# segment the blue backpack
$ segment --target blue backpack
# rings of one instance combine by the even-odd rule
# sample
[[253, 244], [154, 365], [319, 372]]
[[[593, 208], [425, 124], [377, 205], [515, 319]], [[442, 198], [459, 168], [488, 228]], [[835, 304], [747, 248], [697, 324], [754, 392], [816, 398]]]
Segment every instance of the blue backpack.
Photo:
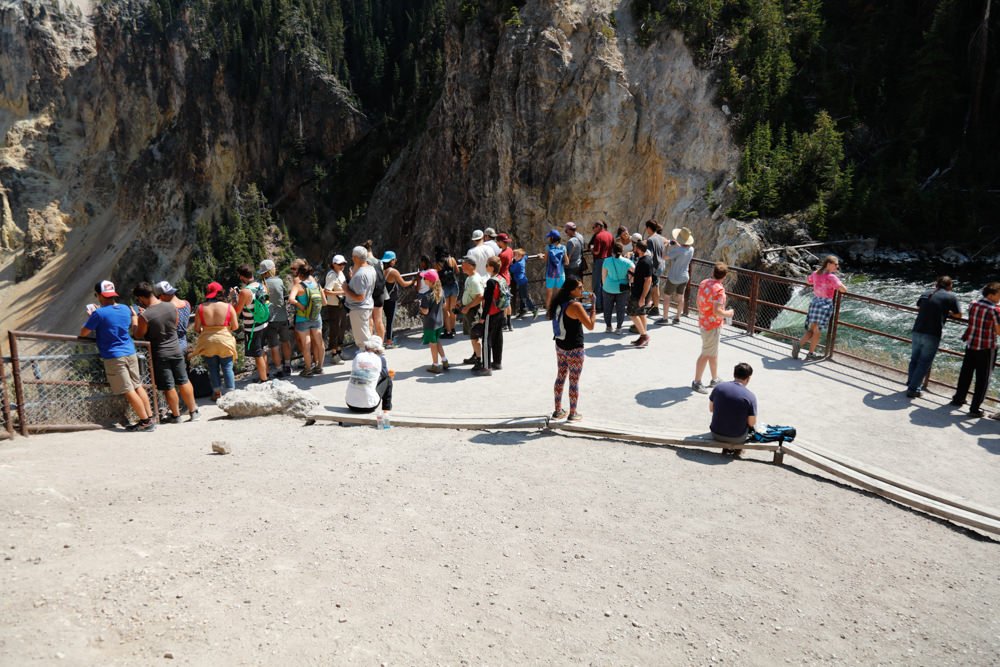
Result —
[[759, 431], [755, 429], [751, 429], [748, 435], [747, 442], [756, 443], [769, 443], [776, 442], [780, 444], [794, 441], [797, 434], [796, 429], [790, 426], [772, 425], [767, 425], [764, 431]]

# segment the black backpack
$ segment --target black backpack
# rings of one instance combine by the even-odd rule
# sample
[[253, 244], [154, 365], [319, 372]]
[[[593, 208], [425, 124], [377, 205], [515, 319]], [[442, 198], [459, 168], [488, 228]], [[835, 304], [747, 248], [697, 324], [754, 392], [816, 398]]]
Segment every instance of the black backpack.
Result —
[[386, 283], [385, 276], [381, 261], [375, 261], [372, 265], [376, 273], [376, 278], [373, 290], [373, 294], [381, 294], [384, 301], [389, 298], [386, 288]]

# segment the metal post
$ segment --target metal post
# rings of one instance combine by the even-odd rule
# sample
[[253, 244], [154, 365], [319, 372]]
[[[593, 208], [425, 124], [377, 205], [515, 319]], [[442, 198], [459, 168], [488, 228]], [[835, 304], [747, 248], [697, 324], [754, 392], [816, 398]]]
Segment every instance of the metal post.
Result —
[[842, 300], [841, 299], [842, 293], [838, 291], [834, 291], [834, 312], [828, 329], [824, 359], [830, 359], [833, 354], [836, 342], [836, 338], [839, 321], [839, 317]]
[[2, 411], [5, 428], [9, 436], [13, 436], [13, 425], [11, 420], [9, 396], [6, 383], [5, 368], [2, 358], [2, 349], [0, 349], [0, 403], [2, 403]]
[[24, 436], [28, 435], [24, 405], [24, 393], [21, 380], [20, 365], [18, 354], [17, 339], [15, 334], [12, 330], [9, 334], [9, 343], [11, 356], [12, 376], [14, 381], [15, 395], [17, 406], [20, 433]]
[[756, 317], [757, 311], [757, 304], [759, 296], [759, 274], [755, 272], [752, 277], [748, 310], [748, 314], [747, 331], [748, 335], [753, 336], [755, 332]]

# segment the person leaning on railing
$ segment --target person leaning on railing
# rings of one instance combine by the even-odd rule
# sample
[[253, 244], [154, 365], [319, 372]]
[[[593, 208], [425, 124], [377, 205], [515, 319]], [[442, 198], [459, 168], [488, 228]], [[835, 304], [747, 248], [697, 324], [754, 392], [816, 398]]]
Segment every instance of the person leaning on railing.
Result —
[[223, 286], [217, 282], [211, 282], [205, 288], [205, 301], [198, 306], [195, 319], [194, 328], [199, 335], [192, 354], [203, 357], [209, 372], [209, 380], [213, 390], [213, 400], [220, 399], [224, 389], [231, 392], [235, 387], [233, 364], [237, 354], [237, 345], [233, 333], [241, 327], [236, 311], [226, 299]]
[[961, 339], [966, 342], [965, 353], [955, 393], [949, 405], [959, 407], [963, 405], [974, 375], [975, 385], [969, 411], [971, 417], [984, 417], [981, 406], [985, 397], [996, 354], [997, 337], [1000, 332], [1000, 282], [991, 282], [982, 289], [983, 298], [970, 305], [968, 315], [968, 325]]
[[936, 281], [935, 289], [924, 293], [917, 301], [918, 313], [911, 330], [911, 357], [908, 368], [907, 397], [916, 398], [922, 395], [921, 387], [931, 367], [939, 347], [944, 323], [947, 318], [961, 319], [961, 310], [956, 297], [952, 292], [953, 280], [948, 276], [939, 276]]
[[78, 334], [86, 338], [94, 334], [100, 357], [104, 363], [107, 379], [113, 394], [123, 395], [140, 420], [127, 426], [127, 430], [152, 431], [156, 429], [149, 398], [141, 382], [136, 349], [129, 332], [137, 323], [137, 317], [130, 307], [117, 303], [118, 294], [112, 281], [102, 281], [94, 287], [101, 306], [92, 312]]
[[791, 358], [798, 359], [801, 348], [808, 344], [810, 348], [808, 353], [807, 360], [819, 359], [815, 352], [820, 338], [820, 330], [828, 327], [833, 314], [834, 305], [833, 298], [836, 292], [846, 293], [847, 289], [836, 274], [839, 267], [839, 259], [833, 255], [829, 255], [824, 258], [821, 267], [807, 277], [807, 283], [813, 287], [814, 295], [809, 307], [805, 325], [807, 330], [799, 340], [792, 344]]

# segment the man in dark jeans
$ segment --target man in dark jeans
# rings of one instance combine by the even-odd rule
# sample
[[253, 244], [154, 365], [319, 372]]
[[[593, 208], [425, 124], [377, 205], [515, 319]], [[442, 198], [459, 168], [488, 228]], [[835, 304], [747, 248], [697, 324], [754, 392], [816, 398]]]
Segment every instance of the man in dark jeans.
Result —
[[948, 318], [961, 319], [961, 313], [957, 299], [952, 292], [952, 279], [948, 276], [941, 276], [937, 278], [935, 289], [927, 292], [920, 297], [917, 303], [919, 311], [913, 326], [911, 336], [911, 358], [908, 369], [907, 398], [919, 398], [922, 394], [921, 386], [930, 369], [939, 347], [944, 322]]
[[981, 406], [985, 397], [995, 357], [997, 336], [1000, 332], [1000, 309], [997, 304], [1000, 303], [1000, 282], [991, 282], [982, 289], [983, 298], [970, 305], [968, 316], [969, 323], [962, 338], [966, 343], [966, 348], [955, 394], [950, 404], [956, 408], [963, 405], [974, 375], [975, 375], [975, 386], [969, 412], [971, 417], [984, 417]]

